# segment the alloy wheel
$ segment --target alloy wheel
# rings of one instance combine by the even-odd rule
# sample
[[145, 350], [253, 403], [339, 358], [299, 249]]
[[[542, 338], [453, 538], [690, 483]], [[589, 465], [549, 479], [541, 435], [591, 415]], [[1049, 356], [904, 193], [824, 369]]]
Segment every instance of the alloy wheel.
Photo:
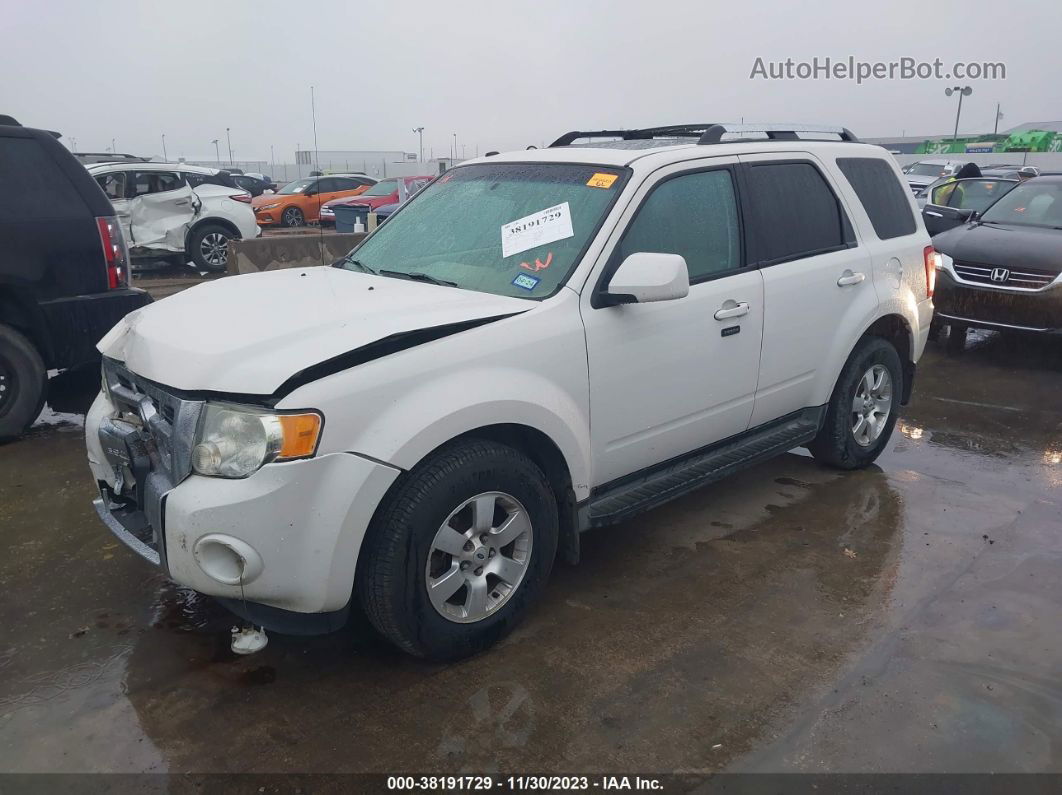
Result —
[[515, 497], [502, 492], [486, 492], [470, 498], [457, 507], [439, 527], [429, 551], [425, 573], [428, 596], [435, 610], [446, 619], [458, 623], [473, 623], [483, 620], [497, 611], [514, 595], [524, 579], [531, 557], [533, 538], [533, 528], [527, 511]]
[[227, 264], [228, 244], [229, 238], [221, 232], [212, 232], [204, 236], [200, 244], [200, 252], [203, 258], [209, 265], [220, 268]]
[[886, 426], [892, 407], [892, 381], [888, 370], [884, 365], [876, 364], [865, 372], [857, 385], [852, 404], [852, 432], [856, 443], [863, 447], [869, 447], [879, 439]]

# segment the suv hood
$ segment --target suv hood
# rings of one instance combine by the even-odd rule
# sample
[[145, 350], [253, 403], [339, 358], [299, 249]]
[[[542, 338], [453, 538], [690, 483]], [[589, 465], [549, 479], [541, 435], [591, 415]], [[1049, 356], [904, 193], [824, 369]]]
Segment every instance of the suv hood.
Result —
[[1062, 270], [1062, 230], [1030, 226], [974, 223], [970, 225], [962, 225], [933, 236], [932, 243], [936, 249], [956, 260], [1020, 270], [1024, 267], [1047, 272], [1057, 273]]
[[390, 336], [459, 323], [519, 313], [531, 308], [526, 300], [318, 266], [227, 277], [191, 288], [131, 313], [108, 333], [97, 346], [103, 355], [122, 361], [134, 374], [180, 390], [272, 395], [286, 380], [307, 368]]

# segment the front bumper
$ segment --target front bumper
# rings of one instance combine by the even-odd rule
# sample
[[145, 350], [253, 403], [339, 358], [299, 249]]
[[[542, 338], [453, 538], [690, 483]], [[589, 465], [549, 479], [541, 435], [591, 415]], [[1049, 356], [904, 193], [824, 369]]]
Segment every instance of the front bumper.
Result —
[[[115, 468], [123, 469], [121, 457], [116, 458], [107, 430], [117, 411], [102, 392], [85, 418], [89, 463], [101, 493], [95, 504], [99, 516], [116, 537], [147, 560], [162, 567], [175, 582], [206, 594], [301, 614], [325, 613], [343, 609], [349, 601], [360, 547], [371, 518], [399, 470], [350, 453], [337, 453], [295, 462], [269, 464], [245, 479], [235, 480], [190, 475], [162, 490], [141, 487], [142, 471], [132, 488], [129, 483], [130, 467], [124, 467], [124, 481], [116, 475]], [[154, 466], [147, 477], [157, 474]]]
[[946, 270], [939, 270], [934, 298], [936, 315], [939, 319], [972, 327], [1042, 333], [1062, 333], [1062, 286], [1056, 286], [1037, 291], [1011, 291], [985, 286], [975, 285], [959, 281]]

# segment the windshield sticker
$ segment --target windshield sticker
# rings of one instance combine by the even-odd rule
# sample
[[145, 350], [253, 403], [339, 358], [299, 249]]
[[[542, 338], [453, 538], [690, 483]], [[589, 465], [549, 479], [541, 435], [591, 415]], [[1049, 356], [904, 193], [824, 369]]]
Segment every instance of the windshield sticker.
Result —
[[511, 283], [516, 286], [529, 291], [533, 290], [537, 286], [541, 279], [525, 274], [519, 274]]
[[533, 265], [526, 262], [522, 262], [519, 267], [535, 272], [547, 269], [552, 261], [552, 252], [550, 251], [547, 255], [545, 262], [540, 261], [537, 257]]
[[530, 249], [574, 236], [568, 201], [549, 208], [506, 224], [501, 227], [502, 255], [506, 258]]
[[585, 185], [590, 187], [606, 189], [610, 188], [618, 178], [618, 175], [605, 173], [594, 173]]

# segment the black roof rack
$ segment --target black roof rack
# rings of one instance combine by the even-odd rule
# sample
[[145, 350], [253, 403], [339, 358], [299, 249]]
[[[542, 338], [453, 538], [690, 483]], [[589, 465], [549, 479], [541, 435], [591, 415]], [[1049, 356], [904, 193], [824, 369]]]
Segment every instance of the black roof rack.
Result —
[[619, 138], [623, 140], [648, 140], [658, 137], [699, 137], [717, 124], [713, 123], [695, 124], [665, 126], [636, 129], [585, 131], [569, 131], [551, 143], [549, 148], [567, 146], [578, 140], [594, 138]]
[[578, 140], [596, 138], [618, 138], [622, 140], [648, 140], [660, 137], [696, 137], [698, 144], [730, 143], [739, 140], [755, 140], [751, 139], [732, 139], [724, 141], [722, 136], [729, 134], [753, 133], [766, 135], [768, 140], [800, 140], [798, 133], [832, 134], [838, 136], [839, 140], [847, 142], [858, 142], [858, 138], [846, 128], [837, 126], [786, 124], [741, 124], [707, 123], [655, 127], [638, 129], [586, 131], [572, 131], [564, 134], [550, 144], [550, 148], [568, 146]]

